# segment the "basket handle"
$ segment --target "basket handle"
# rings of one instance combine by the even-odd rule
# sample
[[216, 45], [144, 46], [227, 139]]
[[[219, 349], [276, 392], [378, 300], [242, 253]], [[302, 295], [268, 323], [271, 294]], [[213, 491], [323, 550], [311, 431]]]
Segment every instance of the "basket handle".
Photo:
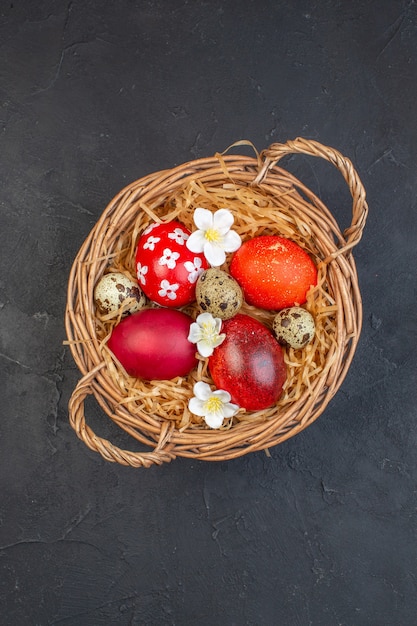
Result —
[[297, 138], [283, 144], [275, 143], [261, 153], [264, 163], [253, 184], [260, 184], [273, 166], [284, 156], [292, 154], [304, 154], [323, 158], [333, 164], [342, 174], [348, 186], [353, 199], [352, 218], [351, 224], [343, 233], [347, 243], [340, 248], [337, 254], [343, 253], [352, 248], [360, 241], [368, 213], [365, 190], [363, 185], [351, 161], [335, 149], [325, 146], [316, 141], [302, 138]]
[[170, 432], [168, 422], [163, 426], [158, 444], [153, 452], [133, 452], [121, 449], [115, 446], [105, 439], [98, 437], [85, 422], [84, 403], [87, 396], [93, 393], [93, 389], [92, 384], [97, 374], [106, 363], [102, 362], [80, 379], [71, 396], [68, 407], [69, 409], [69, 420], [78, 437], [92, 450], [99, 453], [105, 460], [134, 467], [149, 467], [155, 464], [160, 465], [165, 462], [169, 462], [176, 458], [174, 454], [164, 447], [168, 441]]

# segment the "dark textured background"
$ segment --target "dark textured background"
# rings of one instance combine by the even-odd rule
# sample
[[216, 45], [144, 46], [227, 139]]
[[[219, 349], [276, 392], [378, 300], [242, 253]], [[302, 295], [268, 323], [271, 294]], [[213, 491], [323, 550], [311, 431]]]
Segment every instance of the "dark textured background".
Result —
[[[0, 592], [2, 625], [106, 625], [413, 626], [417, 620], [416, 481], [416, 308], [417, 6], [414, 0], [224, 1], [0, 0], [0, 334], [1, 410]], [[271, 459], [261, 452], [226, 463], [206, 463], [180, 459], [161, 467], [134, 469], [107, 463], [78, 440], [67, 421], [67, 403], [79, 376], [64, 340], [63, 321], [68, 273], [78, 249], [108, 202], [124, 185], [149, 173], [222, 150], [237, 139], [250, 139], [259, 149], [298, 136], [311, 138], [334, 147], [353, 160], [367, 190], [370, 212], [364, 236], [355, 253], [364, 303], [364, 325], [360, 344], [345, 384], [320, 419], [300, 435], [271, 450]], [[325, 200], [342, 223], [349, 224], [351, 201], [342, 177], [329, 166], [303, 156], [289, 159], [286, 166]], [[88, 422], [119, 445], [131, 444], [91, 401], [87, 405]]]

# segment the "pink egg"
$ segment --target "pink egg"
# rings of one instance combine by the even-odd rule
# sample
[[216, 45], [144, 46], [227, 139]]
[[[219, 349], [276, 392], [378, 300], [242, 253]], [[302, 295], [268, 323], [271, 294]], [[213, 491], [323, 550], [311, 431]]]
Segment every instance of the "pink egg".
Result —
[[109, 348], [131, 376], [148, 380], [167, 380], [180, 376], [185, 376], [194, 368], [197, 362], [195, 355], [195, 346], [187, 340], [192, 318], [181, 311], [161, 308], [162, 309], [144, 309], [122, 320], [113, 330], [108, 343]]
[[214, 350], [213, 354], [209, 359], [209, 367], [210, 373], [217, 388], [229, 392], [233, 402], [249, 411], [261, 410], [274, 405], [281, 394], [283, 385], [286, 379], [286, 369], [282, 349], [269, 329], [256, 319], [244, 314], [238, 314], [232, 318], [223, 322], [221, 332], [226, 334], [226, 338], [223, 343]]
[[141, 288], [149, 299], [163, 306], [177, 308], [195, 301], [196, 282], [201, 273], [209, 267], [204, 255], [191, 252], [185, 244], [191, 232], [177, 220], [162, 224], [153, 224], [145, 230], [138, 243], [136, 254], [136, 263], [137, 277]]

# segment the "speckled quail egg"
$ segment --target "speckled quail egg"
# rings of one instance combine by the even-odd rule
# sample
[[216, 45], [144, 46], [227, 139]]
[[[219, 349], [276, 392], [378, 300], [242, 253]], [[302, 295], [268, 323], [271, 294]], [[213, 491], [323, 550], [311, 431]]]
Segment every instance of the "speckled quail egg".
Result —
[[202, 311], [211, 313], [215, 317], [225, 320], [234, 316], [239, 310], [243, 303], [243, 295], [242, 290], [236, 280], [224, 271], [216, 268], [209, 268], [202, 273], [197, 281], [196, 290], [196, 299], [199, 306]]
[[117, 311], [122, 306], [126, 299], [132, 299], [131, 303], [127, 304], [122, 316], [125, 316], [141, 310], [146, 304], [146, 298], [137, 283], [121, 272], [111, 272], [103, 276], [97, 284], [94, 291], [94, 301], [99, 311], [104, 315]]
[[299, 349], [304, 347], [314, 338], [315, 332], [315, 324], [313, 316], [306, 309], [299, 307], [289, 307], [281, 310], [275, 317], [273, 321], [273, 329], [276, 335], [278, 341], [282, 344], [287, 345], [295, 349]]

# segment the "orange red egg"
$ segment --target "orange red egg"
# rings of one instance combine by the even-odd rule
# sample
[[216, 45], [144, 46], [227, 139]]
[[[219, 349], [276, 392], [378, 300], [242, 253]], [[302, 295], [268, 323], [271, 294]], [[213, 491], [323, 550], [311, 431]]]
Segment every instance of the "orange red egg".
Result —
[[284, 237], [273, 235], [264, 235], [246, 241], [234, 255], [230, 265], [230, 273], [242, 287], [246, 301], [251, 305], [268, 310], [277, 310], [305, 303], [308, 290], [317, 283], [317, 270], [313, 261], [306, 251], [295, 242]]

